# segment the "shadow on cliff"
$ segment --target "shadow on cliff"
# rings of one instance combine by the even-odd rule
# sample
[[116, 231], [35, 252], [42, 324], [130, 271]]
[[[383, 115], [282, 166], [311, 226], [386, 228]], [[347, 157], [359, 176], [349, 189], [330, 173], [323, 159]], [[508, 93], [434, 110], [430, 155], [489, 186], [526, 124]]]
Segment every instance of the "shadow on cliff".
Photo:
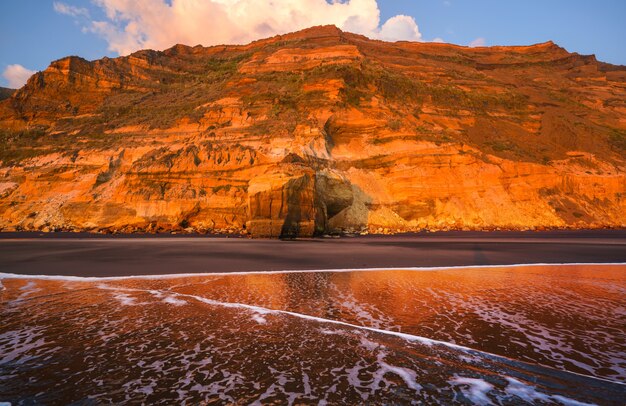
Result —
[[[305, 234], [309, 234], [310, 216], [305, 215], [312, 209], [314, 209], [314, 205], [311, 205], [307, 198], [309, 193], [311, 179], [307, 174], [301, 177], [289, 180], [283, 189], [288, 192], [285, 201], [281, 202], [281, 208], [286, 204], [286, 215], [280, 233], [279, 238], [284, 239], [292, 239]], [[305, 205], [310, 207], [302, 206]]]
[[369, 210], [371, 199], [361, 188], [340, 177], [317, 173], [313, 176], [307, 175], [288, 181], [284, 190], [288, 191], [284, 204], [287, 208], [279, 238], [287, 239], [333, 234], [358, 233], [367, 229]]

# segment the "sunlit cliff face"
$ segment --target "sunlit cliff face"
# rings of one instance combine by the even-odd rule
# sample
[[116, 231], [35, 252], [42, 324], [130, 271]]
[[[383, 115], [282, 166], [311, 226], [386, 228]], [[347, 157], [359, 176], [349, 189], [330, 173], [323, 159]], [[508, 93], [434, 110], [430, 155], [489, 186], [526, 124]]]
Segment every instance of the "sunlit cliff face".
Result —
[[0, 104], [0, 227], [5, 230], [55, 230], [250, 232], [256, 236], [297, 236], [341, 232], [387, 233], [428, 229], [463, 229], [572, 227], [623, 227], [626, 223], [625, 132], [625, 69], [571, 53], [551, 43], [522, 47], [468, 48], [443, 44], [375, 41], [326, 26], [259, 41], [244, 46], [190, 47], [179, 45], [162, 52], [143, 50], [126, 57], [89, 62], [73, 56], [52, 63], [48, 69], [33, 76], [25, 87]]
[[44, 280], [4, 275], [0, 292], [0, 387], [5, 400], [60, 401], [71, 403], [89, 398], [112, 403], [189, 401], [232, 402], [317, 402], [324, 399], [330, 403], [425, 401], [443, 403], [488, 401], [507, 403], [559, 402], [616, 403], [623, 398], [624, 360], [623, 293], [626, 288], [623, 265], [556, 265], [409, 271], [301, 272], [294, 273], [157, 277], [87, 280], [78, 278]]

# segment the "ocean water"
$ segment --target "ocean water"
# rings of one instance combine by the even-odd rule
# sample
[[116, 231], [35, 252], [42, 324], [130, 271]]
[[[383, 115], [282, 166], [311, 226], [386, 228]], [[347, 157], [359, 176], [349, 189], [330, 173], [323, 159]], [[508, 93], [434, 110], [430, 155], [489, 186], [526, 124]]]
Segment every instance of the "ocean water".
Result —
[[539, 265], [437, 269], [312, 271], [115, 278], [37, 277], [0, 274], [0, 401], [21, 404], [324, 404], [503, 404], [624, 405], [626, 398], [626, 265]]

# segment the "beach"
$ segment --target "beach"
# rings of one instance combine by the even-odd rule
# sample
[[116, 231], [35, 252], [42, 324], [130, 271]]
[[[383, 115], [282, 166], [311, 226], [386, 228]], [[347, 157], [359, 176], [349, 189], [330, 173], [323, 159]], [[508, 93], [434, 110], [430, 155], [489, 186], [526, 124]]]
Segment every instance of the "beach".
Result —
[[278, 240], [175, 235], [138, 236], [130, 235], [104, 236], [89, 234], [58, 233], [54, 234], [20, 233], [0, 233], [0, 272], [36, 275], [108, 276], [153, 275], [184, 273], [240, 272], [255, 271], [345, 269], [524, 264], [543, 263], [607, 263], [626, 262], [626, 230], [591, 230], [586, 231], [518, 232], [461, 232], [309, 239], [283, 241]]
[[626, 293], [626, 241], [624, 231], [544, 232], [540, 233], [448, 233], [308, 239], [288, 241], [196, 236], [100, 236], [80, 234], [3, 234], [0, 245], [0, 400], [16, 404], [184, 403], [315, 404], [401, 403], [406, 404], [507, 404], [618, 405], [626, 396], [626, 341], [623, 304]]

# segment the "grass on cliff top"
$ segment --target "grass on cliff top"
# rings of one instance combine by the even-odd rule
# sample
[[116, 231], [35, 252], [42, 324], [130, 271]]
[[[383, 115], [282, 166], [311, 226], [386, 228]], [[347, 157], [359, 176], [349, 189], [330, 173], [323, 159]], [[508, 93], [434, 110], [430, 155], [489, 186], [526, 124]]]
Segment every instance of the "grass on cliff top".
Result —
[[[384, 67], [372, 62], [364, 62], [359, 65], [323, 65], [306, 72], [309, 78], [342, 79], [346, 85], [342, 93], [345, 103], [352, 106], [359, 106], [361, 99], [370, 100], [372, 96], [379, 95], [391, 102], [402, 103], [415, 106], [421, 106], [426, 100], [430, 100], [435, 104], [451, 110], [468, 110], [479, 114], [496, 109], [504, 109], [508, 111], [519, 111], [525, 109], [528, 101], [526, 96], [510, 91], [500, 94], [493, 94], [476, 91], [469, 92], [448, 83], [426, 82], [398, 71]], [[377, 91], [371, 90], [372, 85]]]
[[194, 121], [202, 117], [205, 112], [197, 107], [211, 102], [224, 96], [226, 84], [237, 72], [238, 63], [250, 55], [242, 54], [229, 58], [209, 57], [199, 61], [190, 59], [193, 63], [186, 61], [184, 55], [169, 62], [168, 71], [160, 72], [159, 77], [143, 83], [150, 91], [123, 90], [112, 93], [104, 102], [96, 112], [96, 116], [64, 123], [59, 129], [68, 131], [77, 126], [82, 127], [89, 132], [102, 132], [107, 129], [125, 126], [142, 125], [152, 128], [170, 128], [180, 119], [187, 117]]
[[455, 111], [461, 109], [482, 113], [494, 109], [520, 110], [526, 105], [526, 98], [511, 91], [501, 95], [487, 94], [475, 91], [468, 92], [447, 83], [428, 83], [370, 61], [346, 65], [329, 64], [300, 72], [274, 72], [245, 75], [255, 78], [256, 82], [247, 84], [240, 88], [228, 88], [226, 83], [243, 76], [236, 68], [250, 56], [249, 52], [232, 56], [199, 58], [185, 55], [166, 60], [167, 67], [157, 73], [157, 77], [146, 81], [141, 85], [151, 91], [123, 90], [117, 91], [110, 95], [96, 112], [96, 116], [59, 122], [58, 130], [69, 132], [78, 127], [90, 132], [103, 132], [108, 129], [125, 126], [140, 125], [152, 128], [169, 128], [182, 118], [187, 117], [193, 122], [202, 118], [207, 109], [198, 107], [231, 95], [240, 97], [251, 114], [269, 109], [269, 116], [273, 119], [300, 120], [307, 116], [307, 111], [329, 103], [322, 92], [302, 92], [303, 84], [320, 82], [331, 79], [339, 79], [345, 83], [341, 93], [342, 107], [359, 107], [362, 101], [370, 100], [375, 94], [393, 103], [418, 108], [427, 100]]
[[0, 87], [0, 101], [3, 100], [10, 98], [16, 90], [8, 88]]

